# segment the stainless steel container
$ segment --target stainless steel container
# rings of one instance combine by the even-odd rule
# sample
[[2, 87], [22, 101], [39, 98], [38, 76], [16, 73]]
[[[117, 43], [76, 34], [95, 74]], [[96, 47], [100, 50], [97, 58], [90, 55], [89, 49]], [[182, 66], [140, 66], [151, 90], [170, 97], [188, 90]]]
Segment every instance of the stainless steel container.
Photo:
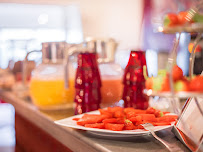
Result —
[[118, 44], [115, 40], [111, 38], [107, 39], [100, 39], [86, 38], [85, 42], [83, 43], [86, 48], [95, 52], [98, 53], [99, 57], [98, 62], [101, 63], [109, 62], [113, 62], [115, 57], [115, 52], [117, 48]]
[[42, 63], [63, 63], [64, 60], [66, 56], [68, 49], [68, 44], [65, 42], [44, 42], [46, 43], [42, 43]]

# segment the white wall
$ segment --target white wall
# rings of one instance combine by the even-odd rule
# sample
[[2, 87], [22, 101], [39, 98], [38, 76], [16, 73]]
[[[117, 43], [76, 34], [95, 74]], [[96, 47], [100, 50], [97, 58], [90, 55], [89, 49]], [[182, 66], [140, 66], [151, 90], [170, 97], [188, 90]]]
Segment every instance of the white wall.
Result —
[[119, 49], [125, 50], [126, 49], [130, 49], [139, 47], [140, 42], [139, 39], [141, 22], [143, 5], [142, 4], [142, 0], [87, 0], [83, 1], [81, 0], [79, 3], [81, 8], [83, 28], [84, 36], [105, 37], [112, 37], [119, 41]]
[[8, 0], [0, 0], [0, 2], [10, 2], [21, 3], [44, 4], [61, 4], [59, 5], [75, 4], [79, 6], [82, 15], [82, 19], [84, 36], [91, 36], [100, 38], [103, 37], [112, 37], [119, 41], [119, 50], [125, 50], [134, 48], [134, 49], [140, 46], [140, 39], [139, 39], [142, 14], [143, 4], [143, 0], [51, 0], [53, 1], [47, 0]]

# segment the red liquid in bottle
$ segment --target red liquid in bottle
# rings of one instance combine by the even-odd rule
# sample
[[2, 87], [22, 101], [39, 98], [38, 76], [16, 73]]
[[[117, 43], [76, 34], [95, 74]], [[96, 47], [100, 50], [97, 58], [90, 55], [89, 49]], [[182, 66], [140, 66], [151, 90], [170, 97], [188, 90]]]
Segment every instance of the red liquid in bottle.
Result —
[[94, 73], [94, 78], [96, 78], [96, 80], [95, 80], [93, 85], [96, 87], [101, 87], [102, 86], [100, 74], [97, 61], [98, 57], [99, 56], [95, 53], [91, 53], [90, 55], [92, 60], [92, 66], [94, 71], [93, 75]]
[[75, 93], [75, 104], [76, 102], [75, 114], [80, 114], [82, 113], [91, 111], [96, 110], [99, 108], [100, 108], [101, 98], [101, 94], [100, 89], [101, 85], [101, 81], [97, 64], [96, 59], [96, 54], [94, 53], [82, 53], [78, 55], [78, 67], [76, 72], [75, 85], [76, 92]]
[[124, 86], [123, 93], [124, 107], [132, 107], [140, 109], [147, 109], [148, 107], [148, 98], [143, 92], [145, 85], [145, 80], [143, 74], [143, 66], [146, 66], [145, 53], [142, 51], [131, 51], [130, 57], [128, 63], [127, 67], [126, 65], [123, 81]]

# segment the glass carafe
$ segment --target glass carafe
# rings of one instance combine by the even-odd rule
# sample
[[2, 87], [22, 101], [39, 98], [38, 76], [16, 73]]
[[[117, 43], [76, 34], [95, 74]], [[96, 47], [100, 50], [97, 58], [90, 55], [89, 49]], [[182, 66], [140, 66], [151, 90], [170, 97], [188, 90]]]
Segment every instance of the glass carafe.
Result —
[[[67, 43], [63, 42], [48, 42], [42, 44], [42, 62], [32, 73], [32, 75], [30, 85], [30, 93], [32, 100], [33, 104], [35, 104], [39, 109], [44, 110], [58, 110], [70, 107], [72, 107], [73, 102], [74, 90], [74, 82], [75, 72], [73, 67], [72, 69], [70, 65], [64, 63], [66, 54], [67, 52]], [[70, 78], [67, 78], [68, 82], [68, 87], [65, 87], [65, 80], [66, 68], [71, 71], [68, 76]]]
[[102, 84], [101, 90], [102, 100], [102, 105], [105, 106], [110, 106], [114, 104], [120, 100], [121, 100], [122, 94], [122, 79], [123, 71], [121, 67], [117, 64], [113, 62], [108, 62], [110, 63], [100, 63], [99, 65], [99, 69], [101, 74]]

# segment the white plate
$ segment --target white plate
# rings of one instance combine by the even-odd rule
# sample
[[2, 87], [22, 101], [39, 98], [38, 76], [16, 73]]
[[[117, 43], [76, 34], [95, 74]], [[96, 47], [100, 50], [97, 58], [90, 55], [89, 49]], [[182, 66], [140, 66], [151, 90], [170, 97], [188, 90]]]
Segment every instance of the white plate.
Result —
[[[110, 137], [127, 137], [145, 135], [149, 134], [151, 132], [141, 129], [132, 130], [114, 131], [104, 129], [90, 128], [88, 128], [83, 126], [77, 125], [76, 121], [72, 120], [74, 118], [80, 118], [85, 114], [80, 114], [82, 115], [78, 115], [67, 118], [60, 120], [55, 121], [55, 123], [59, 125], [68, 127], [78, 129], [89, 131], [90, 133], [101, 136]], [[162, 126], [156, 126], [154, 127], [154, 131], [158, 131], [163, 130], [169, 128], [173, 126], [173, 123], [172, 125]], [[86, 113], [87, 114], [100, 114], [98, 110], [96, 111], [94, 111]]]

